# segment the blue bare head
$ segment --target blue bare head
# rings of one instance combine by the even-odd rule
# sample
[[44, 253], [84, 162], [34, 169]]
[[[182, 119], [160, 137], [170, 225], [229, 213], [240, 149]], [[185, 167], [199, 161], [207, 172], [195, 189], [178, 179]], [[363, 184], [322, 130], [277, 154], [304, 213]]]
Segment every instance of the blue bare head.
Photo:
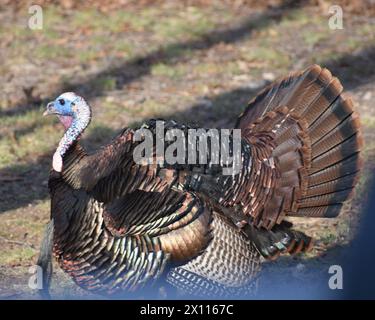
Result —
[[55, 100], [47, 104], [47, 107], [43, 115], [57, 115], [60, 121], [64, 126], [66, 131], [56, 150], [53, 161], [53, 168], [57, 171], [62, 171], [62, 158], [66, 152], [80, 136], [89, 124], [91, 119], [91, 108], [82, 97], [72, 92], [66, 92], [57, 97]]
[[44, 115], [56, 114], [62, 116], [69, 116], [75, 118], [81, 115], [91, 116], [91, 112], [90, 108], [87, 103], [82, 97], [78, 95], [73, 92], [66, 92], [57, 97], [54, 101], [48, 103], [46, 111], [45, 110]]

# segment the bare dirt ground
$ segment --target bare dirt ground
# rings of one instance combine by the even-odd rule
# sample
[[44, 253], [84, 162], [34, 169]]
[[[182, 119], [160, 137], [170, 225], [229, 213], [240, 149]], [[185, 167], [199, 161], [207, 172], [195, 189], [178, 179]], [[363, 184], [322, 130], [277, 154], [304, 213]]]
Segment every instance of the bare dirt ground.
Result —
[[[198, 2], [182, 5], [172, 1], [163, 1], [153, 6], [132, 3], [121, 9], [110, 7], [104, 10], [49, 4], [44, 6], [44, 28], [40, 31], [27, 29], [28, 10], [22, 7], [15, 11], [11, 5], [0, 6], [0, 88], [0, 299], [38, 298], [28, 287], [29, 267], [35, 264], [43, 228], [49, 217], [49, 205], [47, 183], [52, 153], [62, 133], [62, 129], [56, 122], [40, 117], [45, 104], [62, 92], [72, 90], [86, 97], [92, 106], [94, 115], [92, 124], [83, 140], [89, 148], [95, 148], [109, 141], [124, 126], [136, 126], [151, 117], [163, 117], [207, 127], [233, 127], [236, 118], [253, 96], [275, 78], [315, 63], [328, 67], [341, 80], [348, 93], [352, 95], [361, 117], [365, 142], [364, 151], [365, 167], [354, 198], [337, 219], [293, 219], [294, 223], [317, 240], [312, 253], [294, 258], [287, 257], [264, 265], [265, 272], [282, 272], [294, 277], [308, 277], [308, 270], [319, 270], [312, 277], [327, 275], [328, 266], [345, 253], [345, 247], [354, 236], [368, 192], [367, 185], [375, 165], [375, 111], [373, 104], [375, 97], [375, 19], [368, 15], [344, 11], [344, 30], [330, 30], [328, 26], [328, 11], [324, 1], [319, 1], [321, 5], [305, 5], [304, 1], [297, 1], [299, 5], [277, 3], [272, 6], [255, 6], [239, 1], [236, 6], [226, 1], [210, 1], [210, 5]], [[56, 266], [54, 276], [52, 293], [59, 298], [72, 294], [82, 298], [83, 294]]]

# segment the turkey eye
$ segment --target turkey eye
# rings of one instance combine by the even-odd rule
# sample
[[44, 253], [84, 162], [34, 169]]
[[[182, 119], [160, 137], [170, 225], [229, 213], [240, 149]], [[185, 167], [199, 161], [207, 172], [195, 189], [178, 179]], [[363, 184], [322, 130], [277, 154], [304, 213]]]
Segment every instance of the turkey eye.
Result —
[[60, 99], [58, 100], [61, 105], [64, 105], [65, 104], [65, 100], [64, 99]]

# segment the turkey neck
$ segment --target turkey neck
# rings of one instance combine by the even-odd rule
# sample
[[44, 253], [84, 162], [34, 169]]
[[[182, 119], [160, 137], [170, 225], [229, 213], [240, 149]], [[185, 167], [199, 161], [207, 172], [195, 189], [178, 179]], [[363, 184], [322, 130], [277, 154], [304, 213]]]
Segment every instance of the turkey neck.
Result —
[[[56, 152], [60, 154], [61, 157], [63, 157], [73, 144], [78, 140], [80, 136], [88, 126], [91, 120], [91, 109], [86, 103], [82, 102], [79, 106], [79, 108], [76, 108], [71, 117], [71, 121], [67, 121], [66, 117], [61, 117], [60, 120], [66, 129], [65, 133], [60, 141], [58, 146]], [[69, 127], [65, 127], [68, 123]]]
[[66, 129], [66, 130], [55, 152], [60, 154], [63, 159], [63, 176], [66, 181], [72, 181], [71, 186], [75, 187], [80, 185], [79, 180], [79, 161], [86, 157], [87, 155], [83, 148], [79, 145], [79, 140], [84, 131], [90, 123], [91, 119], [91, 109], [86, 103], [82, 103], [79, 108], [77, 108], [70, 120], [60, 119]]

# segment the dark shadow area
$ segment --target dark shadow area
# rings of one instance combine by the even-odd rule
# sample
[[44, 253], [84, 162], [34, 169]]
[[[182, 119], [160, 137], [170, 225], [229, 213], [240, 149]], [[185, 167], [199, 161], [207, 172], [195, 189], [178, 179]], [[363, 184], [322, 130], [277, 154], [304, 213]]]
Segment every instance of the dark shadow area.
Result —
[[192, 52], [206, 50], [220, 43], [234, 43], [240, 41], [246, 37], [250, 37], [253, 31], [267, 26], [273, 22], [278, 22], [286, 14], [291, 12], [291, 10], [299, 7], [309, 2], [305, 0], [287, 0], [278, 6], [271, 7], [262, 13], [252, 15], [240, 24], [228, 29], [215, 30], [209, 33], [202, 35], [199, 39], [185, 42], [172, 44], [161, 48], [148, 54], [126, 61], [120, 65], [95, 74], [80, 82], [73, 82], [65, 85], [56, 92], [52, 93], [48, 98], [42, 100], [29, 98], [29, 106], [15, 106], [9, 109], [0, 111], [0, 116], [8, 116], [19, 115], [31, 110], [36, 109], [54, 99], [62, 92], [69, 91], [73, 91], [89, 99], [93, 97], [101, 96], [105, 90], [96, 86], [98, 79], [105, 78], [109, 76], [116, 79], [116, 88], [120, 89], [125, 85], [150, 73], [153, 65], [161, 63], [169, 65], [173, 65], [183, 60], [187, 51]]
[[24, 165], [14, 165], [0, 170], [0, 213], [6, 212], [6, 211], [23, 207], [36, 201], [41, 199], [45, 199], [48, 195], [47, 184], [51, 159], [50, 161], [50, 156], [53, 152], [51, 149], [51, 153], [46, 154], [32, 160]]
[[347, 54], [335, 59], [330, 60], [322, 63], [321, 65], [327, 68], [338, 78], [339, 78], [343, 85], [345, 90], [352, 90], [359, 86], [370, 82], [374, 80], [373, 77], [375, 74], [374, 62], [375, 60], [375, 46], [369, 46], [363, 48], [357, 52], [352, 54]]
[[[282, 299], [340, 299], [344, 291], [339, 289], [330, 289], [329, 284], [330, 277], [333, 275], [328, 272], [331, 265], [340, 265], [341, 261], [349, 255], [349, 246], [334, 246], [325, 251], [323, 255], [307, 259], [303, 259], [303, 255], [295, 257], [288, 256], [284, 256], [272, 262], [265, 263], [260, 274], [258, 292], [254, 299]], [[349, 277], [344, 271], [344, 276]]]
[[345, 281], [346, 287], [342, 298], [347, 299], [375, 299], [375, 276], [374, 272], [375, 260], [375, 235], [374, 231], [375, 223], [375, 180], [373, 175], [371, 184], [369, 184], [370, 189], [369, 201], [363, 213], [360, 228], [358, 232], [358, 236], [352, 244], [350, 250], [350, 254], [347, 259], [343, 260], [344, 277], [346, 274], [347, 280]]
[[[375, 224], [375, 180], [373, 175], [368, 185], [369, 195], [369, 201], [362, 214], [360, 226], [357, 231], [357, 235], [350, 245], [333, 247], [324, 252], [324, 257], [315, 257], [311, 259], [304, 259], [288, 257], [284, 257], [280, 258], [274, 262], [264, 264], [260, 278], [258, 296], [255, 298], [264, 299], [375, 299], [375, 276], [374, 272], [375, 258], [375, 235], [373, 231]], [[330, 266], [336, 266], [342, 269], [342, 289], [338, 288], [334, 289], [330, 288], [329, 283], [330, 278], [336, 276], [341, 277], [339, 271], [329, 273]], [[336, 279], [331, 282], [337, 284]]]

